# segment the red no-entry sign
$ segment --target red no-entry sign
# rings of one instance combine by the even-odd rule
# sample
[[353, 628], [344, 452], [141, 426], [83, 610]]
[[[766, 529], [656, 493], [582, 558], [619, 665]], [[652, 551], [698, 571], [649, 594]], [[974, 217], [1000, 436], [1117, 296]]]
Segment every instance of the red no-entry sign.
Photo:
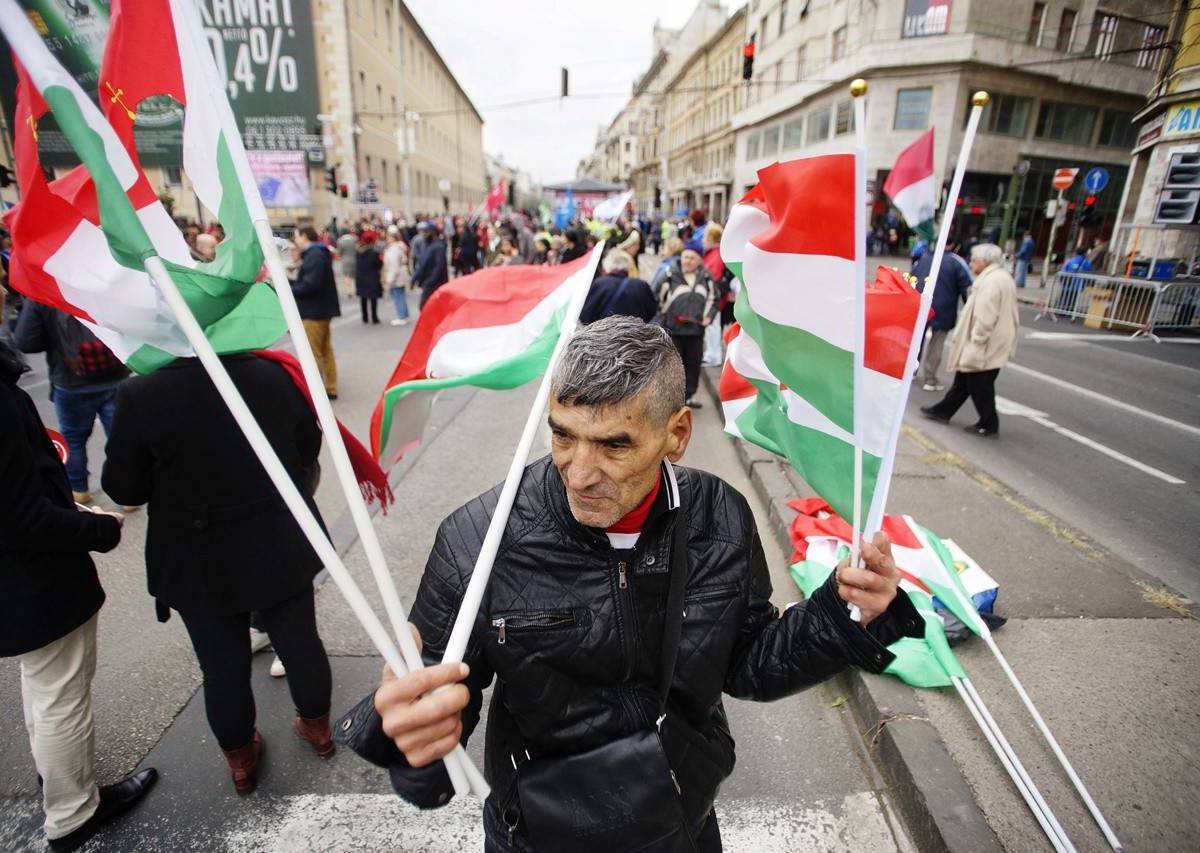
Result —
[[1057, 190], [1067, 190], [1074, 182], [1079, 170], [1078, 168], [1057, 168], [1052, 181], [1053, 188]]

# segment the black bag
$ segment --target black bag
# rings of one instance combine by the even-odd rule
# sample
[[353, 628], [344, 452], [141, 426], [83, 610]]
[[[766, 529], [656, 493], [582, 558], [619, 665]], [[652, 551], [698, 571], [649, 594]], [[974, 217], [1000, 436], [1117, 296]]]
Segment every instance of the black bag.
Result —
[[682, 625], [684, 589], [688, 572], [686, 520], [680, 507], [674, 524], [670, 582], [662, 648], [658, 715], [656, 725], [591, 750], [567, 757], [532, 758], [518, 765], [517, 783], [522, 813], [533, 845], [540, 851], [569, 851], [576, 853], [695, 853], [696, 848], [683, 806], [679, 784], [668, 762], [660, 734], [675, 665]]

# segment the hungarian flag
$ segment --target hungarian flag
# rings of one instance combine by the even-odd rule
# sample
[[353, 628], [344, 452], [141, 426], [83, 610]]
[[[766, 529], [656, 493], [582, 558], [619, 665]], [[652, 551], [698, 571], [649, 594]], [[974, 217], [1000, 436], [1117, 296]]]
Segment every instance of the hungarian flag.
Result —
[[[15, 140], [18, 179], [22, 201], [5, 216], [16, 246], [9, 275], [14, 287], [28, 297], [74, 315], [91, 328], [117, 356], [137, 372], [148, 372], [179, 356], [192, 355], [192, 349], [143, 265], [144, 258], [159, 256], [218, 352], [235, 352], [266, 347], [282, 335], [286, 328], [273, 293], [267, 286], [253, 284], [263, 257], [240, 256], [231, 243], [211, 265], [193, 262], [184, 239], [134, 159], [132, 140], [133, 107], [119, 87], [102, 100], [110, 113], [123, 112], [129, 131], [123, 138], [64, 68], [57, 63], [14, 0], [1, 0], [0, 25], [17, 58], [19, 80]], [[50, 110], [83, 164], [61, 178], [47, 182], [37, 150], [37, 121]], [[156, 42], [171, 39], [171, 31], [158, 29], [139, 46], [154, 53]], [[163, 69], [143, 58], [139, 74], [155, 76]]]
[[[721, 243], [722, 259], [743, 282], [734, 307], [738, 325], [732, 328], [720, 390], [727, 431], [788, 459], [805, 480], [843, 516], [853, 518], [856, 398], [860, 407], [857, 417], [863, 454], [863, 530], [877, 530], [883, 507], [875, 486], [899, 415], [899, 399], [907, 381], [906, 364], [920, 297], [900, 273], [884, 269], [870, 290], [861, 278], [862, 237], [856, 227], [856, 205], [862, 201], [853, 155], [829, 155], [776, 164], [759, 171], [760, 184], [732, 209]], [[865, 330], [856, 329], [859, 316], [865, 317]]]
[[[897, 657], [886, 671], [917, 687], [948, 686], [951, 677], [964, 675], [949, 646], [938, 607], [948, 610], [961, 620], [972, 633], [979, 634], [982, 629], [981, 618], [961, 579], [957, 562], [943, 541], [908, 516], [884, 516], [882, 528], [892, 542], [892, 552], [901, 576], [901, 590], [910, 597], [927, 624], [924, 639], [904, 638], [888, 647]], [[830, 506], [818, 497], [789, 502], [799, 513], [792, 523], [791, 536], [795, 551], [790, 571], [795, 582], [807, 597], [823, 583], [849, 551], [851, 531], [849, 524], [832, 512]]]
[[934, 180], [934, 129], [930, 129], [900, 153], [883, 186], [884, 191], [901, 213], [907, 225], [925, 239], [932, 240], [934, 236], [934, 222], [937, 191]]
[[589, 254], [567, 264], [546, 267], [518, 265], [487, 268], [439, 287], [423, 308], [411, 338], [371, 417], [371, 443], [374, 454], [387, 469], [421, 441], [434, 398], [443, 389], [464, 385], [495, 389], [513, 389], [543, 374], [557, 342], [571, 297], [582, 288], [589, 288], [603, 248], [602, 242]]

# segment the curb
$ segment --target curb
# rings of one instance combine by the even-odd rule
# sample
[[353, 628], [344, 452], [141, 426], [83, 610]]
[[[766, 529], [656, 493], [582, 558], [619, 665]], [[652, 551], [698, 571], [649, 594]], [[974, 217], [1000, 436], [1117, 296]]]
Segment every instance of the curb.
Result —
[[[849, 699], [849, 705], [862, 734], [867, 751], [889, 786], [894, 803], [903, 819], [910, 838], [918, 850], [945, 853], [1000, 853], [1003, 849], [974, 798], [972, 791], [936, 729], [926, 718], [914, 689], [888, 677], [847, 669], [837, 677]], [[758, 496], [766, 504], [772, 533], [786, 553], [791, 553], [790, 522], [796, 514], [786, 502], [797, 495], [812, 494], [801, 478], [769, 452], [729, 436]], [[717, 388], [719, 370], [702, 369], [703, 381], [715, 405], [721, 405]]]

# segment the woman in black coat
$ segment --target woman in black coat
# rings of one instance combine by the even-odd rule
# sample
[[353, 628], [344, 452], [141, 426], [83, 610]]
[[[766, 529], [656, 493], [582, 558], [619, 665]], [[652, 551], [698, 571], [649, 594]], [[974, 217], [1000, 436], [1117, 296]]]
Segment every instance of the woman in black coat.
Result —
[[[331, 681], [329, 661], [316, 627], [312, 580], [322, 566], [198, 360], [183, 358], [149, 375], [128, 379], [120, 388], [102, 476], [105, 492], [119, 504], [149, 504], [146, 560], [149, 589], [165, 622], [171, 608], [179, 613], [189, 633], [204, 676], [205, 705], [209, 723], [227, 759], [238, 793], [253, 791], [262, 741], [255, 727], [255, 704], [251, 687], [250, 614], [254, 610], [287, 671], [289, 687], [297, 713], [293, 728], [324, 758], [334, 753], [329, 724]], [[322, 437], [308, 402], [281, 365], [249, 354], [222, 357], [229, 373], [277, 454], [319, 519], [310, 488]]]
[[376, 232], [368, 230], [360, 236], [357, 248], [355, 284], [356, 294], [360, 299], [362, 316], [362, 323], [379, 324], [377, 308], [378, 301], [383, 295], [382, 276], [382, 255], [378, 247], [379, 236]]

